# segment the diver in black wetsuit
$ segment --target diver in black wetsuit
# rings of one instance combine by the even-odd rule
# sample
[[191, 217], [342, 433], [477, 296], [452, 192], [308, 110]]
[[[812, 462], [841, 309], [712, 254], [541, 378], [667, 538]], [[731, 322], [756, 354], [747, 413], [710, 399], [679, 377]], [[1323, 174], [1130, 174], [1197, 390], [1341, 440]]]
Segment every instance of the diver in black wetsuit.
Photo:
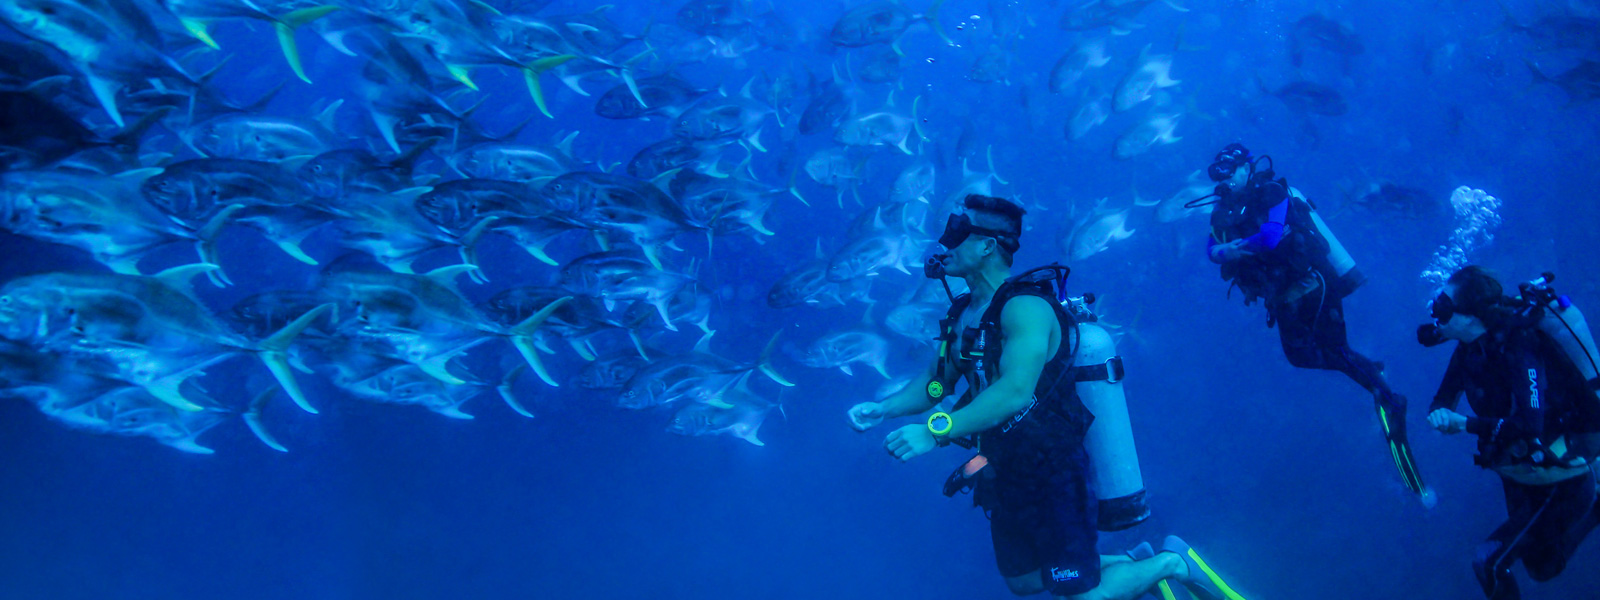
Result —
[[[1501, 283], [1480, 267], [1468, 267], [1454, 274], [1431, 306], [1435, 322], [1418, 335], [1427, 346], [1453, 339], [1459, 341], [1432, 406], [1428, 423], [1444, 434], [1471, 433], [1478, 437], [1477, 464], [1500, 474], [1509, 518], [1480, 547], [1472, 566], [1487, 598], [1491, 600], [1514, 600], [1521, 597], [1511, 567], [1520, 560], [1535, 581], [1547, 581], [1562, 572], [1569, 558], [1598, 521], [1594, 455], [1600, 454], [1600, 406], [1578, 366], [1553, 338], [1516, 315], [1517, 302], [1503, 296]], [[1474, 418], [1454, 412], [1462, 395], [1467, 396]]]
[[944, 281], [946, 275], [963, 279], [971, 292], [957, 297], [941, 326], [940, 351], [919, 381], [881, 401], [857, 404], [848, 411], [851, 425], [862, 432], [889, 418], [914, 416], [936, 407], [963, 380], [968, 388], [952, 408], [891, 432], [885, 440], [885, 450], [905, 462], [952, 443], [970, 448], [973, 435], [981, 454], [959, 469], [946, 484], [947, 496], [971, 487], [975, 502], [990, 517], [992, 541], [998, 567], [1012, 593], [1023, 596], [1047, 592], [1057, 598], [1092, 600], [1132, 600], [1154, 590], [1173, 598], [1170, 578], [1209, 598], [1240, 600], [1186, 542], [1169, 535], [1158, 552], [1147, 543], [1119, 555], [1099, 555], [1097, 530], [1114, 531], [1133, 527], [1149, 516], [1121, 386], [1123, 372], [1112, 339], [1102, 327], [1081, 319], [1062, 304], [1067, 268], [1054, 265], [1011, 276], [1012, 255], [1020, 248], [1023, 208], [1005, 199], [971, 194], [964, 199], [965, 212], [950, 217], [939, 243], [948, 251], [929, 260], [925, 274]]
[[[1254, 157], [1241, 144], [1231, 144], [1217, 155], [1207, 174], [1218, 183], [1215, 193], [1187, 204], [1192, 209], [1215, 197], [1207, 256], [1221, 267], [1221, 275], [1244, 293], [1247, 305], [1261, 299], [1267, 310], [1269, 327], [1277, 326], [1285, 355], [1295, 367], [1339, 371], [1373, 394], [1385, 437], [1405, 486], [1431, 506], [1434, 497], [1423, 481], [1406, 439], [1406, 399], [1390, 389], [1382, 373], [1383, 366], [1352, 349], [1347, 340], [1342, 300], [1366, 281], [1347, 252], [1317, 216], [1313, 205], [1284, 179], [1275, 177], [1269, 156]], [[1265, 160], [1267, 169], [1256, 169]]]

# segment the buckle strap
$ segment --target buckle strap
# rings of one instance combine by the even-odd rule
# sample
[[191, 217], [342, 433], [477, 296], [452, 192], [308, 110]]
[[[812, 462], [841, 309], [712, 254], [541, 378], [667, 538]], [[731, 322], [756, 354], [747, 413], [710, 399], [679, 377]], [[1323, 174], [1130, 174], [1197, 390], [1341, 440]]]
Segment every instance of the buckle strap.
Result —
[[1125, 379], [1125, 371], [1122, 357], [1118, 355], [1109, 358], [1100, 364], [1080, 366], [1072, 368], [1070, 374], [1073, 382], [1082, 382], [1103, 381], [1114, 384]]

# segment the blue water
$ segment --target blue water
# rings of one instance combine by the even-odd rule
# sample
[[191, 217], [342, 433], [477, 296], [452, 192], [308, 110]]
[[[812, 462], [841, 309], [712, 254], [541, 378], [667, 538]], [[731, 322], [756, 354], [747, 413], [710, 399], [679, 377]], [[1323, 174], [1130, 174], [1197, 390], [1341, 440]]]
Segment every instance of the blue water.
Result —
[[[1505, 518], [1497, 480], [1471, 464], [1472, 441], [1428, 432], [1421, 415], [1448, 358], [1446, 349], [1420, 349], [1412, 339], [1432, 290], [1418, 276], [1455, 225], [1447, 209], [1419, 221], [1351, 207], [1343, 191], [1381, 179], [1423, 189], [1442, 204], [1457, 185], [1485, 189], [1505, 202], [1496, 240], [1473, 257], [1516, 281], [1549, 269], [1580, 306], [1600, 306], [1600, 263], [1595, 262], [1598, 104], [1572, 102], [1555, 86], [1531, 84], [1524, 57], [1553, 73], [1577, 63], [1575, 51], [1546, 51], [1501, 27], [1503, 9], [1489, 0], [1337, 3], [1189, 1], [1187, 14], [1157, 3], [1140, 14], [1144, 28], [1108, 40], [1113, 62], [1086, 79], [1104, 90], [1134, 66], [1141, 47], [1175, 54], [1169, 103], [1186, 109], [1174, 143], [1121, 162], [1110, 155], [1113, 141], [1147, 113], [1148, 106], [1115, 116], [1079, 141], [1067, 142], [1061, 130], [1081, 99], [1047, 92], [1048, 70], [1077, 37], [1055, 26], [1067, 2], [1011, 2], [1029, 16], [1003, 83], [971, 83], [967, 67], [987, 45], [994, 1], [950, 0], [940, 20], [957, 45], [946, 46], [924, 25], [907, 32], [900, 108], [924, 94], [928, 136], [950, 148], [968, 118], [1009, 184], [995, 190], [1034, 205], [1018, 266], [1059, 260], [1054, 243], [1074, 204], [1083, 212], [1098, 199], [1166, 198], [1228, 141], [1273, 155], [1279, 171], [1315, 200], [1371, 281], [1346, 302], [1352, 346], [1386, 362], [1393, 386], [1412, 399], [1413, 448], [1440, 503], [1428, 511], [1403, 490], [1383, 447], [1368, 395], [1339, 375], [1290, 368], [1260, 307], [1244, 307], [1203, 257], [1204, 221], [1156, 222], [1147, 208], [1132, 212], [1133, 237], [1073, 266], [1072, 289], [1099, 293], [1108, 320], [1125, 325], [1126, 389], [1154, 517], [1131, 531], [1101, 537], [1105, 554], [1177, 532], [1248, 598], [1480, 598], [1469, 566], [1475, 545]], [[986, 523], [966, 498], [944, 499], [938, 484], [966, 454], [946, 449], [901, 465], [881, 449], [887, 426], [859, 435], [846, 426], [846, 408], [871, 399], [883, 380], [865, 367], [852, 377], [779, 358], [778, 369], [798, 383], [761, 430], [762, 448], [728, 436], [678, 437], [662, 431], [671, 413], [622, 411], [609, 396], [524, 379], [517, 390], [539, 413], [529, 421], [487, 397], [466, 403], [474, 421], [453, 421], [423, 410], [356, 402], [312, 376], [301, 380], [323, 413], [313, 417], [279, 401], [265, 415], [289, 454], [271, 452], [235, 419], [200, 438], [216, 455], [187, 455], [145, 439], [90, 435], [62, 427], [22, 401], [0, 405], [0, 596], [8, 598], [999, 598], [1009, 596], [994, 567]], [[863, 307], [770, 309], [762, 300], [771, 283], [837, 234], [862, 208], [846, 201], [800, 176], [810, 207], [780, 200], [766, 222], [778, 236], [761, 245], [742, 237], [721, 238], [702, 275], [725, 296], [711, 321], [718, 354], [751, 358], [775, 331], [797, 344], [858, 323]], [[535, 117], [518, 139], [539, 144], [576, 129], [578, 157], [609, 165], [668, 135], [667, 122], [615, 122], [594, 116], [592, 102], [546, 77], [553, 120], [538, 115], [515, 73], [476, 72], [488, 101], [475, 116], [493, 132]], [[216, 84], [247, 99], [288, 79], [268, 112], [303, 117], [311, 102], [350, 95], [348, 74], [361, 65], [305, 31], [299, 41], [313, 86], [292, 79], [268, 28], [221, 22], [212, 34], [233, 58]], [[1310, 50], [1301, 76], [1338, 88], [1351, 106], [1343, 117], [1298, 116], [1257, 88], [1256, 76], [1275, 88], [1297, 78], [1288, 58], [1288, 25], [1317, 8], [1351, 26], [1367, 44], [1347, 75], [1330, 55]], [[762, 50], [680, 67], [698, 85], [735, 89], [760, 71], [825, 74], [844, 55], [829, 48], [825, 33], [845, 7], [828, 2], [780, 8], [806, 38], [791, 51]], [[239, 287], [196, 289], [217, 310], [258, 290], [309, 287], [315, 273], [242, 228], [220, 250]], [[78, 251], [6, 235], [0, 242], [0, 276], [99, 267]], [[465, 290], [476, 300], [513, 285], [549, 282], [555, 272], [499, 238], [482, 249], [490, 284]], [[1529, 599], [1600, 598], [1600, 548], [1590, 542], [1554, 582], [1521, 581]], [[769, 121], [753, 168], [769, 184], [831, 141], [824, 135], [796, 139]], [[257, 365], [241, 359], [206, 377], [212, 396], [238, 402], [269, 381]], [[619, 1], [608, 15], [627, 32], [671, 27], [677, 5]], [[861, 195], [875, 203], [911, 158], [884, 147], [872, 153]], [[876, 318], [918, 279], [890, 271], [875, 289]], [[894, 337], [890, 372], [909, 373], [927, 351]], [[315, 257], [337, 256], [335, 241], [319, 233], [305, 247]], [[864, 84], [863, 111], [877, 108], [891, 86]], [[960, 174], [942, 164], [936, 200], [955, 189]], [[571, 374], [581, 362], [563, 348], [551, 370]], [[675, 260], [704, 255], [704, 243], [686, 238]], [[1507, 3], [1526, 20], [1555, 5]], [[567, 14], [590, 7], [562, 1], [539, 14]], [[352, 102], [339, 117], [350, 124], [362, 117]], [[185, 263], [181, 252], [155, 262]]]

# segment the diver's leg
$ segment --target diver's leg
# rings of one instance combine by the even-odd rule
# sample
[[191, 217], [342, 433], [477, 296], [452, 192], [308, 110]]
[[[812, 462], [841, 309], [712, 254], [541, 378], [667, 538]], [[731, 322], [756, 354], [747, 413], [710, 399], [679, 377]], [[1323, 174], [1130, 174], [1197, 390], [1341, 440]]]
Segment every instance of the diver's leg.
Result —
[[1330, 296], [1319, 303], [1314, 317], [1315, 329], [1312, 335], [1323, 367], [1340, 371], [1374, 396], [1376, 412], [1380, 420], [1385, 441], [1404, 484], [1411, 492], [1422, 495], [1425, 504], [1431, 505], [1433, 496], [1424, 483], [1408, 441], [1406, 416], [1407, 399], [1390, 388], [1383, 373], [1381, 364], [1361, 354], [1349, 346], [1342, 302], [1338, 297]]
[[1149, 559], [1135, 561], [1125, 556], [1101, 556], [1101, 581], [1099, 586], [1082, 594], [1054, 597], [1075, 600], [1134, 600], [1148, 593], [1156, 584], [1164, 579], [1179, 575], [1184, 567], [1184, 560], [1172, 552], [1163, 552]]
[[1560, 482], [1552, 486], [1554, 497], [1544, 516], [1531, 528], [1529, 550], [1522, 556], [1522, 562], [1530, 577], [1536, 581], [1547, 581], [1562, 573], [1572, 555], [1597, 522], [1595, 511], [1596, 496], [1594, 471], [1587, 471], [1585, 475]]
[[1546, 513], [1554, 497], [1554, 486], [1526, 486], [1502, 479], [1508, 515], [1508, 520], [1494, 531], [1479, 547], [1473, 562], [1473, 570], [1488, 600], [1520, 600], [1520, 591], [1511, 568], [1529, 549], [1531, 532]]

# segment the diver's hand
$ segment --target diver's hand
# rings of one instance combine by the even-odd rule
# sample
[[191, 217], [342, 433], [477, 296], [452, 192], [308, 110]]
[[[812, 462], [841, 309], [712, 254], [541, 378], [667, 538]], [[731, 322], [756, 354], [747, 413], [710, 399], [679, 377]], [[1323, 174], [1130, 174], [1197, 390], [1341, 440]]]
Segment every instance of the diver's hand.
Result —
[[1225, 244], [1221, 244], [1215, 247], [1212, 251], [1220, 258], [1222, 262], [1231, 262], [1246, 257], [1254, 255], [1256, 253], [1247, 247], [1247, 241], [1243, 239], [1239, 239]]
[[869, 402], [856, 405], [849, 410], [848, 416], [852, 428], [858, 431], [865, 431], [881, 423], [885, 419], [882, 403], [876, 402]]
[[924, 424], [910, 424], [894, 431], [886, 438], [885, 447], [895, 457], [904, 462], [928, 452], [937, 447], [937, 443], [931, 431]]
[[1466, 431], [1467, 417], [1449, 409], [1441, 408], [1429, 413], [1428, 420], [1429, 424], [1441, 433], [1448, 434], [1457, 434]]

